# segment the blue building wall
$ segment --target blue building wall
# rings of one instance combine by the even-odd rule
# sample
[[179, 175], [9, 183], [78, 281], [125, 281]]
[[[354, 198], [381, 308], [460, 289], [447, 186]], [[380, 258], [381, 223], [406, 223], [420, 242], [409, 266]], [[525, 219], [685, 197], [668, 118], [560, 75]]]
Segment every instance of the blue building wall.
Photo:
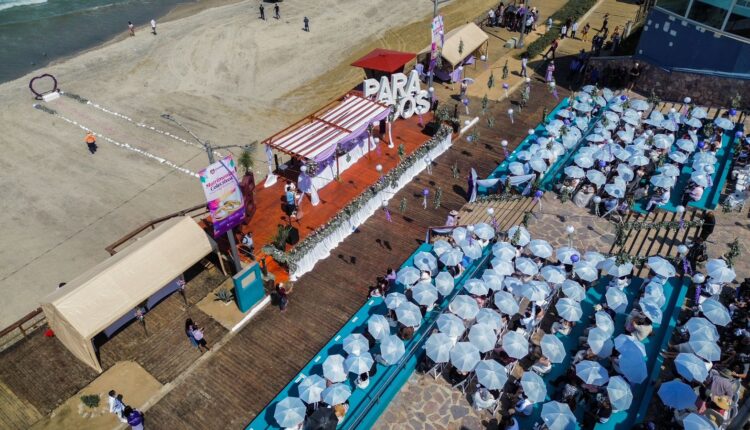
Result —
[[734, 37], [676, 15], [659, 8], [653, 8], [647, 17], [635, 56], [654, 65], [670, 70], [676, 69], [692, 69], [696, 71], [734, 73], [747, 75], [750, 71], [750, 40]]

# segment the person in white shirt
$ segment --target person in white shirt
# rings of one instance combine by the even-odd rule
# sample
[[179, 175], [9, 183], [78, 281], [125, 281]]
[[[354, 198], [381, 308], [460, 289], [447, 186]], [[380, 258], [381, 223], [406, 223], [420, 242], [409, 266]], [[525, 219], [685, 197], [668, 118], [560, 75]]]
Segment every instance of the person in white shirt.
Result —
[[121, 396], [118, 396], [114, 390], [110, 390], [108, 394], [108, 398], [109, 412], [115, 414], [121, 422], [128, 422], [123, 415], [124, 408], [125, 408], [124, 404], [121, 399]]
[[474, 407], [477, 410], [489, 409], [495, 405], [496, 399], [492, 395], [487, 388], [481, 387], [474, 393], [472, 398]]
[[152, 19], [150, 22], [152, 30], [152, 34], [154, 35], [158, 34], [156, 32], [156, 23], [155, 19]]

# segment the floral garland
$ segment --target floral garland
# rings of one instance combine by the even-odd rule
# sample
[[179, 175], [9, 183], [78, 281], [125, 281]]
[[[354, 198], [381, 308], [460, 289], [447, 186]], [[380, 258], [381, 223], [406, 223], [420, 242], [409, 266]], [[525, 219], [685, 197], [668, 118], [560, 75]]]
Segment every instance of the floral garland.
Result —
[[681, 229], [681, 228], [688, 229], [686, 228], [701, 227], [703, 224], [703, 220], [698, 220], [694, 221], [669, 221], [653, 223], [643, 222], [627, 222], [617, 223], [615, 226], [615, 240], [614, 242], [616, 246], [621, 246], [625, 244], [626, 236], [627, 238], [626, 232], [635, 231], [657, 229], [664, 229], [667, 231]]
[[729, 267], [733, 267], [734, 260], [741, 255], [741, 250], [739, 245], [738, 238], [729, 244], [729, 250], [722, 256], [726, 260]]
[[517, 194], [503, 193], [501, 194], [490, 194], [477, 197], [476, 202], [482, 203], [487, 202], [501, 202], [514, 201], [521, 200], [527, 197], [522, 195]]
[[296, 263], [306, 255], [326, 237], [350, 220], [351, 216], [362, 208], [380, 192], [389, 187], [393, 189], [397, 188], [400, 177], [440, 143], [451, 133], [451, 128], [442, 125], [434, 136], [413, 153], [403, 158], [394, 169], [383, 175], [382, 179], [371, 186], [353, 200], [325, 224], [314, 231], [306, 238], [302, 240], [292, 249], [288, 252], [281, 251], [270, 245], [263, 246], [262, 251], [281, 264], [285, 264], [292, 273], [297, 268]]

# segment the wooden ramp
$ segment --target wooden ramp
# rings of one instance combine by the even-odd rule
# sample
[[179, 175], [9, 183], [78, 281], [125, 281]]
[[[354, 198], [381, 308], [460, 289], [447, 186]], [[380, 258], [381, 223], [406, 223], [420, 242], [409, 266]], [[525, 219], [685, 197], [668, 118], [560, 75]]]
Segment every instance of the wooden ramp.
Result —
[[7, 386], [0, 381], [0, 422], [5, 430], [21, 430], [29, 428], [32, 424], [43, 417], [36, 408], [27, 401], [16, 396], [14, 392]]

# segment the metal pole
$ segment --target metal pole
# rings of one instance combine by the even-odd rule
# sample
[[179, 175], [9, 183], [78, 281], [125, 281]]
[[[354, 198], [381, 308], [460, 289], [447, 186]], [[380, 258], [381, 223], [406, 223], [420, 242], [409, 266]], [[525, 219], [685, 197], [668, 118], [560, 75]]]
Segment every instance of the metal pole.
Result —
[[[433, 84], [433, 81], [434, 69], [431, 68], [429, 72], [428, 84], [428, 88], [432, 88]], [[433, 21], [436, 16], [437, 18], [438, 6], [438, 0], [433, 0], [433, 6], [434, 4], [433, 13]], [[430, 62], [428, 65], [428, 69], [432, 62], [432, 53], [431, 51]], [[432, 22], [430, 24], [432, 27]]]
[[519, 41], [516, 47], [521, 49], [524, 45], [524, 37], [526, 26], [527, 15], [529, 11], [530, 1], [531, 0], [526, 0], [525, 4], [524, 13], [522, 19], [521, 33], [520, 36]]
[[[204, 142], [175, 118], [168, 114], [163, 114], [162, 117], [175, 123], [188, 133], [199, 143], [203, 146], [206, 151], [210, 165], [215, 162], [213, 148], [208, 141]], [[236, 241], [234, 237], [234, 231], [232, 227], [227, 233], [227, 238], [229, 242], [232, 259], [237, 273], [239, 273], [242, 269], [241, 263], [237, 249]]]

